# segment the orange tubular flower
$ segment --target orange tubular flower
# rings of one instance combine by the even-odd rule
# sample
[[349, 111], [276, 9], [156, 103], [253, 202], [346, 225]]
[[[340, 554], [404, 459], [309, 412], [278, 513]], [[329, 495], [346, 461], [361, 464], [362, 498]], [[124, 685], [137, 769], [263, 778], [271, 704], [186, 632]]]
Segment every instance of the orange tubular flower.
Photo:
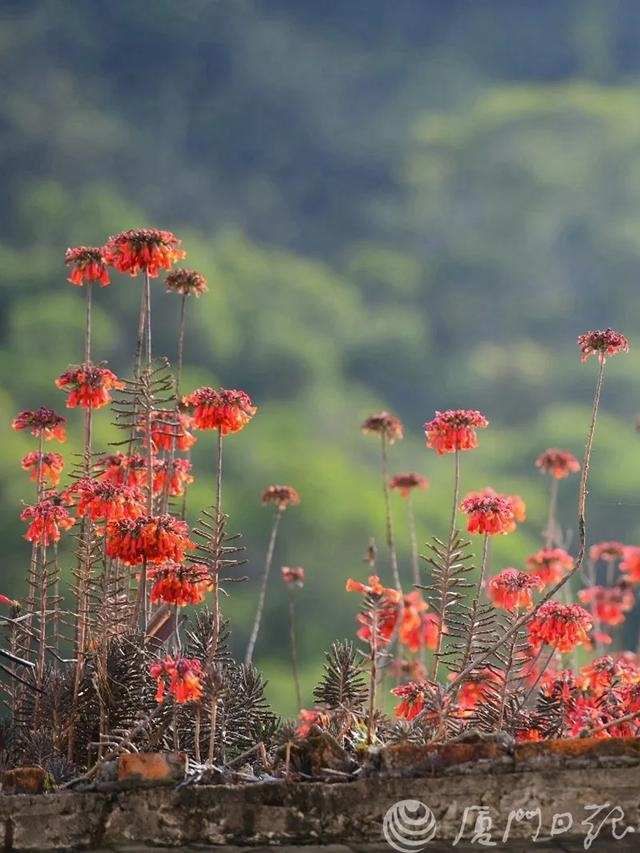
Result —
[[36, 483], [40, 472], [43, 479], [48, 480], [49, 484], [54, 488], [59, 482], [61, 474], [64, 467], [64, 460], [60, 453], [53, 452], [29, 452], [22, 458], [21, 462], [22, 468], [26, 471], [30, 472], [30, 479]]
[[597, 698], [601, 696], [619, 682], [623, 674], [623, 669], [611, 656], [607, 655], [595, 659], [589, 664], [580, 669], [578, 680], [578, 686], [583, 690], [590, 690]]
[[544, 548], [527, 558], [527, 568], [530, 574], [540, 579], [542, 583], [543, 587], [549, 585], [557, 583], [569, 571], [573, 568], [573, 558], [569, 555], [567, 551], [561, 548]]
[[438, 455], [459, 451], [466, 451], [476, 448], [478, 444], [476, 430], [489, 427], [489, 421], [481, 412], [474, 410], [457, 409], [457, 410], [436, 411], [435, 417], [424, 425], [427, 447], [434, 449]]
[[[398, 606], [402, 598], [401, 594], [395, 589], [385, 588], [376, 574], [368, 577], [368, 585], [362, 583], [349, 578], [346, 583], [346, 590], [361, 593], [368, 598], [375, 609], [375, 639], [377, 643], [387, 644], [393, 636], [399, 616]], [[357, 621], [361, 626], [356, 635], [365, 642], [371, 643], [374, 638], [372, 614], [368, 612], [360, 612], [357, 617]]]
[[367, 417], [361, 428], [364, 434], [378, 434], [385, 437], [390, 445], [402, 439], [404, 435], [404, 428], [402, 423], [399, 418], [385, 411]]
[[117, 484], [104, 480], [89, 478], [82, 478], [67, 489], [65, 495], [70, 502], [77, 504], [77, 514], [81, 517], [86, 516], [96, 522], [111, 522], [126, 519], [133, 520], [138, 518], [145, 513], [145, 502], [144, 495], [137, 487]]
[[622, 559], [625, 546], [623, 543], [616, 541], [605, 541], [595, 544], [590, 548], [589, 553], [590, 559], [595, 562], [602, 560], [605, 562], [613, 562]]
[[150, 599], [153, 604], [161, 602], [182, 606], [197, 604], [203, 601], [210, 583], [209, 571], [206, 565], [197, 563], [186, 565], [170, 562], [151, 569], [150, 574], [153, 584], [150, 594]]
[[107, 455], [100, 458], [97, 463], [99, 479], [118, 485], [135, 486], [146, 486], [146, 460], [142, 455], [138, 454], [129, 455], [121, 453]]
[[201, 387], [183, 398], [183, 403], [188, 406], [193, 407], [193, 421], [195, 426], [200, 429], [219, 429], [223, 435], [234, 433], [243, 429], [257, 412], [257, 408], [253, 405], [250, 396], [243, 391], [224, 389], [216, 390], [210, 387]]
[[620, 570], [625, 574], [628, 580], [634, 583], [640, 583], [640, 547], [636, 546], [624, 546], [623, 551], [623, 559], [619, 566]]
[[110, 389], [123, 389], [124, 383], [110, 370], [90, 364], [84, 364], [77, 367], [71, 367], [55, 381], [56, 386], [61, 389], [70, 392], [66, 404], [68, 408], [80, 407], [84, 408], [99, 409], [111, 402]]
[[[474, 709], [484, 700], [490, 684], [496, 682], [496, 674], [489, 668], [482, 668], [471, 673], [465, 680], [458, 690], [456, 701], [457, 716], [464, 718], [469, 716]], [[452, 680], [456, 677], [455, 673], [451, 673], [448, 678]]]
[[167, 685], [171, 695], [177, 703], [181, 704], [201, 700], [203, 691], [201, 679], [202, 675], [202, 669], [201, 662], [196, 659], [168, 657], [149, 665], [149, 674], [157, 683], [156, 700], [158, 704], [163, 704]]
[[42, 407], [32, 411], [28, 410], [20, 412], [12, 422], [12, 428], [17, 431], [25, 429], [30, 429], [32, 435], [43, 438], [46, 442], [54, 438], [61, 443], [66, 442], [66, 419], [47, 407]]
[[169, 561], [180, 563], [184, 561], [185, 551], [196, 546], [189, 538], [188, 524], [167, 514], [159, 516], [142, 516], [134, 520], [124, 519], [110, 523], [107, 528], [106, 552], [108, 557], [116, 558], [128, 565], [139, 565], [145, 561], [153, 563], [163, 563]]
[[186, 254], [180, 247], [180, 242], [172, 232], [155, 229], [132, 229], [110, 237], [104, 248], [104, 256], [108, 264], [120, 272], [135, 276], [144, 271], [151, 277], [157, 277], [161, 269], [170, 269], [175, 262], [184, 258]]
[[629, 341], [623, 334], [615, 330], [608, 328], [604, 330], [592, 330], [583, 334], [578, 337], [578, 344], [581, 354], [581, 362], [586, 362], [590, 356], [597, 355], [599, 362], [603, 365], [607, 358], [621, 353], [627, 353], [629, 350]]
[[481, 492], [475, 492], [469, 493], [460, 505], [461, 511], [468, 515], [467, 531], [471, 533], [494, 535], [512, 533], [516, 528], [516, 521], [522, 519], [524, 505], [519, 498], [499, 494], [489, 487]]
[[592, 617], [584, 608], [575, 604], [564, 604], [551, 600], [543, 604], [528, 624], [529, 641], [535, 646], [546, 644], [553, 646], [560, 652], [571, 652], [579, 645], [589, 645], [588, 631], [592, 628]]
[[429, 483], [427, 478], [415, 472], [409, 472], [396, 475], [390, 479], [389, 484], [390, 489], [398, 491], [403, 498], [408, 498], [413, 489], [427, 490]]
[[429, 606], [418, 589], [403, 596], [403, 607], [398, 636], [400, 643], [412, 652], [416, 652], [422, 648], [435, 649], [437, 645], [438, 635], [439, 618], [435, 615], [427, 612]]
[[305, 573], [303, 567], [287, 567], [285, 566], [281, 568], [281, 575], [282, 579], [285, 584], [295, 586], [300, 588], [304, 585]]
[[566, 478], [571, 474], [579, 472], [581, 467], [579, 461], [573, 454], [568, 451], [560, 450], [556, 448], [550, 448], [546, 450], [536, 459], [535, 466], [543, 472], [550, 475], [558, 480]]
[[207, 282], [204, 276], [195, 270], [181, 268], [173, 271], [168, 274], [165, 281], [167, 292], [174, 292], [185, 296], [190, 295], [197, 297], [208, 292]]
[[279, 511], [283, 511], [290, 506], [294, 506], [300, 504], [300, 496], [295, 488], [287, 485], [271, 485], [264, 490], [261, 497], [261, 501], [264, 505], [273, 504]]
[[[156, 450], [165, 450], [170, 451], [174, 449], [180, 451], [189, 451], [198, 439], [189, 431], [192, 425], [193, 419], [185, 413], [179, 413], [176, 420], [176, 412], [155, 411], [151, 416], [151, 437]], [[146, 430], [146, 423], [143, 419], [142, 428]]]
[[[187, 485], [193, 483], [194, 479], [191, 473], [192, 465], [189, 460], [180, 458], [172, 459], [171, 468], [171, 475], [167, 473], [168, 465], [167, 461], [155, 460], [154, 467], [153, 489], [155, 493], [162, 493], [168, 486], [168, 494], [172, 496], [179, 496], [183, 494]], [[168, 482], [167, 486], [167, 477], [169, 477]]]
[[68, 248], [65, 253], [65, 263], [70, 269], [70, 274], [67, 280], [72, 284], [82, 287], [85, 282], [98, 282], [103, 287], [109, 286], [110, 280], [102, 248], [80, 246], [73, 248]]
[[58, 542], [61, 537], [61, 533], [69, 529], [75, 524], [75, 520], [70, 516], [68, 510], [63, 506], [59, 495], [54, 495], [45, 498], [35, 505], [25, 507], [20, 516], [20, 520], [31, 522], [23, 538], [33, 543], [44, 547]]
[[582, 604], [591, 606], [595, 619], [607, 625], [615, 626], [624, 622], [625, 614], [633, 608], [635, 601], [635, 597], [627, 582], [623, 582], [615, 587], [606, 587], [595, 585], [580, 591], [578, 596]]
[[512, 568], [507, 568], [490, 579], [487, 585], [487, 594], [494, 606], [509, 611], [531, 609], [533, 605], [532, 592], [533, 588], [542, 588], [542, 581], [536, 576], [527, 574]]
[[413, 681], [393, 688], [390, 692], [394, 695], [402, 698], [401, 702], [394, 710], [395, 716], [409, 721], [415, 718], [424, 708], [426, 696], [430, 689], [428, 682], [419, 682]]

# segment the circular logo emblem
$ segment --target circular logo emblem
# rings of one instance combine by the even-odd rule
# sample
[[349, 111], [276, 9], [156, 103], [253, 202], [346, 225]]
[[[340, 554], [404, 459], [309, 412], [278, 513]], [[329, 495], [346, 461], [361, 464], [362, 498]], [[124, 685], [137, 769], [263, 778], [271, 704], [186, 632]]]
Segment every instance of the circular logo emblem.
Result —
[[392, 848], [400, 853], [417, 853], [425, 847], [427, 843], [434, 838], [437, 828], [437, 822], [431, 809], [419, 800], [410, 799], [397, 802], [388, 809], [383, 819], [383, 834], [386, 841]]

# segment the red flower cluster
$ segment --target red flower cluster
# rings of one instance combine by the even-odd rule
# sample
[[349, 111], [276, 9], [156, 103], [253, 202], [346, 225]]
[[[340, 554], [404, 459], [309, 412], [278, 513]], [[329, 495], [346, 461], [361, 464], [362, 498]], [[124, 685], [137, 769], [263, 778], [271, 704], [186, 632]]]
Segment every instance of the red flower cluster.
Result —
[[357, 618], [361, 627], [356, 635], [364, 641], [371, 643], [374, 638], [377, 643], [387, 644], [391, 640], [397, 623], [399, 606], [402, 596], [397, 590], [384, 587], [376, 574], [368, 577], [368, 585], [349, 578], [346, 583], [346, 590], [360, 593], [369, 598], [375, 610], [375, 615], [372, 620], [372, 614], [367, 610], [358, 614]]
[[409, 721], [413, 719], [424, 709], [427, 697], [431, 690], [429, 683], [425, 681], [412, 681], [398, 686], [390, 690], [392, 694], [403, 699], [395, 709], [395, 716]]
[[616, 541], [605, 541], [595, 544], [590, 548], [589, 553], [590, 559], [595, 562], [602, 560], [606, 562], [613, 562], [622, 559], [625, 546], [623, 543]]
[[601, 364], [605, 363], [606, 358], [621, 353], [625, 353], [629, 351], [629, 341], [623, 334], [615, 330], [608, 328], [604, 330], [592, 330], [583, 334], [578, 337], [578, 344], [581, 354], [581, 362], [586, 362], [590, 356], [597, 355], [598, 359]]
[[262, 492], [261, 500], [264, 505], [273, 504], [279, 511], [283, 511], [290, 506], [294, 506], [300, 504], [300, 495], [294, 487], [286, 485], [270, 485]]
[[497, 607], [509, 611], [520, 609], [527, 610], [533, 607], [532, 590], [541, 588], [542, 582], [538, 577], [524, 573], [513, 568], [507, 568], [490, 579], [487, 585], [487, 593], [490, 600]]
[[575, 604], [565, 604], [551, 600], [544, 603], [538, 610], [528, 624], [528, 630], [529, 642], [535, 647], [545, 644], [553, 646], [560, 652], [571, 652], [579, 645], [588, 646], [590, 642], [588, 634], [592, 626], [592, 617], [584, 608]]
[[100, 479], [119, 485], [134, 486], [142, 486], [146, 484], [146, 460], [141, 454], [131, 454], [117, 453], [107, 455], [100, 458], [97, 463], [98, 475]]
[[110, 281], [107, 267], [102, 248], [80, 246], [73, 248], [68, 248], [65, 253], [65, 263], [70, 269], [70, 274], [67, 280], [77, 286], [82, 286], [86, 282], [99, 282], [102, 287], [109, 285]]
[[567, 478], [570, 474], [579, 472], [581, 467], [578, 460], [573, 454], [568, 451], [560, 450], [556, 448], [550, 448], [546, 450], [536, 459], [535, 466], [543, 472], [549, 474], [557, 480]]
[[462, 502], [460, 506], [461, 511], [468, 515], [467, 531], [471, 533], [494, 535], [512, 533], [516, 528], [516, 523], [525, 520], [525, 508], [524, 503], [519, 497], [498, 494], [490, 487], [482, 491], [469, 493]]
[[67, 401], [67, 407], [72, 408], [79, 407], [97, 409], [101, 408], [111, 402], [110, 389], [121, 389], [125, 386], [111, 370], [91, 364], [84, 364], [77, 367], [72, 367], [56, 379], [55, 383], [58, 388], [70, 391]]
[[34, 451], [26, 454], [21, 461], [22, 468], [26, 471], [30, 472], [30, 480], [37, 482], [40, 474], [43, 480], [48, 480], [49, 484], [54, 488], [59, 482], [61, 474], [64, 467], [64, 460], [60, 453], [52, 452], [45, 452], [41, 453]]
[[75, 520], [69, 514], [68, 510], [63, 506], [60, 498], [56, 495], [43, 498], [40, 502], [35, 505], [25, 507], [20, 516], [20, 520], [31, 522], [24, 536], [27, 540], [44, 547], [58, 542], [61, 537], [61, 533], [69, 529], [75, 524]]
[[412, 652], [416, 652], [423, 648], [434, 650], [437, 646], [440, 620], [438, 616], [427, 612], [428, 606], [419, 590], [414, 590], [403, 597], [403, 605], [398, 636], [399, 642]]
[[281, 576], [284, 583], [288, 585], [293, 585], [299, 587], [303, 587], [305, 576], [304, 567], [289, 567], [283, 566], [281, 569]]
[[400, 495], [405, 498], [408, 498], [413, 489], [417, 489], [426, 490], [429, 484], [428, 478], [414, 472], [408, 472], [395, 475], [390, 479], [389, 484], [390, 489], [399, 491]]
[[110, 523], [107, 528], [106, 552], [109, 557], [122, 560], [126, 565], [139, 565], [146, 561], [152, 563], [163, 563], [167, 561], [183, 563], [186, 550], [196, 547], [190, 539], [187, 522], [166, 514], [159, 516], [142, 516], [136, 519], [123, 519]]
[[489, 421], [481, 412], [474, 410], [457, 409], [457, 410], [436, 411], [435, 417], [424, 425], [427, 447], [432, 448], [440, 455], [457, 451], [464, 451], [476, 448], [478, 444], [476, 430], [489, 427]]
[[170, 269], [175, 262], [184, 258], [186, 254], [180, 247], [180, 242], [172, 232], [155, 229], [130, 229], [109, 238], [103, 250], [106, 262], [120, 272], [135, 276], [145, 270], [150, 277], [157, 277], [161, 269]]
[[149, 670], [150, 676], [157, 682], [156, 701], [161, 705], [164, 701], [167, 685], [171, 695], [177, 703], [181, 704], [202, 699], [203, 688], [201, 680], [202, 674], [201, 662], [196, 659], [167, 657], [150, 665]]
[[[193, 419], [185, 413], [179, 413], [176, 420], [176, 412], [155, 411], [151, 416], [151, 437], [156, 450], [165, 450], [170, 451], [174, 449], [181, 451], [187, 451], [196, 443], [197, 439], [189, 430], [192, 426]], [[146, 430], [146, 421], [141, 427]]]
[[640, 547], [636, 546], [623, 546], [623, 559], [619, 566], [620, 570], [624, 573], [629, 581], [636, 583], [640, 583]]
[[527, 558], [526, 564], [530, 574], [538, 578], [542, 583], [543, 587], [557, 583], [568, 572], [573, 568], [573, 558], [569, 555], [567, 551], [561, 548], [544, 548]]
[[54, 438], [61, 443], [66, 442], [66, 419], [55, 412], [51, 409], [44, 407], [32, 411], [28, 410], [20, 412], [12, 422], [12, 428], [17, 431], [29, 428], [34, 436], [41, 437], [47, 441]]
[[600, 622], [608, 625], [615, 626], [624, 622], [625, 614], [633, 608], [635, 601], [635, 596], [628, 583], [623, 581], [622, 583], [612, 587], [606, 587], [595, 585], [582, 590], [578, 594], [579, 598], [582, 603], [591, 607], [594, 617]]
[[257, 409], [252, 403], [251, 398], [244, 391], [224, 389], [216, 390], [210, 387], [201, 387], [183, 398], [183, 403], [188, 406], [193, 407], [193, 417], [194, 425], [200, 429], [219, 429], [223, 435], [238, 432], [246, 426], [256, 413]]
[[185, 295], [192, 295], [198, 297], [208, 291], [207, 282], [204, 276], [196, 270], [180, 268], [169, 273], [165, 280], [166, 287], [168, 292], [173, 292]]
[[402, 423], [399, 418], [383, 410], [382, 412], [369, 416], [362, 425], [361, 429], [366, 434], [371, 433], [378, 434], [385, 437], [390, 445], [402, 439], [404, 435], [404, 428]]
[[138, 487], [114, 483], [107, 480], [95, 479], [86, 477], [78, 480], [65, 491], [65, 499], [72, 503], [77, 504], [77, 514], [81, 517], [86, 516], [96, 522], [112, 522], [124, 519], [135, 520], [145, 513], [145, 507], [144, 496]]
[[150, 599], [152, 603], [162, 602], [182, 606], [197, 604], [203, 601], [210, 583], [209, 571], [206, 565], [197, 563], [185, 565], [171, 562], [151, 568], [150, 574], [153, 584], [150, 594]]
[[183, 494], [187, 485], [193, 483], [194, 478], [191, 472], [192, 466], [189, 460], [181, 458], [176, 458], [171, 461], [171, 473], [168, 475], [169, 461], [154, 460], [154, 467], [153, 490], [157, 493], [162, 493], [168, 487], [168, 494], [172, 496], [179, 496]]

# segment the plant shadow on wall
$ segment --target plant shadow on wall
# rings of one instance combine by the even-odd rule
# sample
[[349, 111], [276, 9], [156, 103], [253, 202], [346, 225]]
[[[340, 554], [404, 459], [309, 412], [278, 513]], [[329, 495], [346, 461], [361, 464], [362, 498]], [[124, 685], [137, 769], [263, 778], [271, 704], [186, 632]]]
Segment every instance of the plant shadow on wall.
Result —
[[[449, 528], [419, 555], [413, 497], [430, 484], [420, 473], [390, 473], [393, 445], [405, 435], [401, 420], [387, 412], [371, 415], [362, 430], [379, 442], [381, 494], [385, 525], [384, 561], [372, 540], [367, 551], [368, 580], [347, 579], [346, 588], [363, 596], [357, 619], [360, 649], [347, 640], [331, 644], [312, 708], [301, 708], [297, 645], [298, 593], [306, 577], [302, 566], [282, 566], [279, 579], [288, 589], [291, 669], [300, 719], [283, 721], [267, 707], [262, 676], [252, 664], [272, 575], [276, 544], [301, 496], [292, 485], [268, 485], [261, 498], [274, 514], [244, 662], [232, 658], [223, 603], [241, 577], [243, 546], [224, 511], [225, 438], [250, 428], [259, 411], [245, 391], [205, 386], [183, 393], [182, 368], [189, 303], [208, 292], [202, 273], [173, 266], [186, 255], [171, 232], [143, 228], [112, 236], [103, 247], [68, 249], [69, 283], [85, 290], [85, 322], [83, 359], [56, 379], [70, 409], [83, 409], [84, 450], [70, 462], [68, 482], [61, 488], [65, 459], [49, 445], [66, 440], [66, 419], [45, 406], [17, 414], [12, 428], [32, 434], [35, 446], [21, 461], [34, 484], [34, 501], [21, 512], [31, 550], [26, 561], [24, 597], [19, 601], [2, 596], [5, 643], [0, 651], [5, 718], [1, 743], [3, 766], [40, 764], [57, 783], [92, 780], [102, 763], [127, 750], [182, 750], [188, 754], [194, 780], [223, 778], [241, 781], [275, 777], [349, 779], [360, 773], [371, 748], [393, 742], [438, 743], [474, 731], [525, 741], [584, 736], [636, 736], [640, 722], [640, 663], [634, 650], [606, 656], [610, 633], [635, 605], [634, 585], [640, 582], [640, 549], [606, 541], [587, 548], [586, 509], [591, 455], [608, 359], [629, 349], [627, 338], [612, 329], [587, 332], [577, 340], [584, 363], [593, 355], [597, 364], [592, 413], [582, 463], [568, 451], [550, 448], [535, 462], [550, 482], [548, 520], [540, 550], [528, 558], [525, 570], [509, 567], [493, 574], [490, 548], [494, 537], [513, 534], [527, 516], [522, 498], [488, 488], [463, 494], [464, 454], [478, 447], [478, 432], [490, 426], [482, 412], [457, 408], [437, 413], [425, 426], [427, 446], [453, 462]], [[132, 377], [123, 380], [95, 358], [92, 336], [92, 288], [109, 286], [111, 269], [139, 280], [140, 304]], [[179, 301], [176, 369], [152, 350], [152, 280], [166, 270], [165, 286]], [[211, 431], [210, 500], [193, 529], [185, 519], [190, 485], [195, 481], [189, 452]], [[556, 515], [559, 484], [578, 473], [578, 542], [573, 556]], [[404, 502], [412, 556], [406, 578], [398, 558], [390, 503], [395, 492]], [[94, 427], [109, 406], [116, 428], [110, 454], [95, 448]], [[73, 586], [63, 598], [59, 544], [63, 536], [74, 543]], [[574, 653], [579, 646], [592, 652], [592, 661], [579, 667]], [[399, 700], [391, 717], [381, 710], [389, 693]], [[570, 579], [583, 580], [578, 603], [571, 600]], [[313, 759], [319, 741], [323, 746], [322, 761]]]

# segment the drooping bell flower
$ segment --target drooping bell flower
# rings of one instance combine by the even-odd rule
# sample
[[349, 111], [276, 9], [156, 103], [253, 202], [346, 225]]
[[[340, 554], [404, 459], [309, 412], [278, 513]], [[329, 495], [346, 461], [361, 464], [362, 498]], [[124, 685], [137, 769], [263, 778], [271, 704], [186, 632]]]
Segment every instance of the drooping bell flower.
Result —
[[145, 497], [138, 487], [114, 483], [107, 480], [88, 478], [81, 478], [66, 490], [65, 495], [70, 502], [76, 504], [76, 510], [79, 517], [88, 517], [95, 522], [111, 522], [125, 519], [134, 520], [145, 514]]
[[581, 467], [579, 461], [573, 454], [568, 451], [562, 450], [555, 448], [549, 448], [539, 455], [534, 465], [543, 472], [558, 480], [567, 478], [571, 474], [579, 472]]
[[[151, 415], [151, 433], [152, 441], [157, 451], [164, 450], [170, 451], [174, 449], [178, 451], [189, 451], [198, 439], [189, 431], [192, 426], [192, 418], [185, 413], [178, 413], [176, 418], [176, 412], [155, 411]], [[146, 430], [146, 419], [142, 420], [141, 429]]]
[[187, 255], [181, 247], [181, 243], [172, 232], [150, 228], [145, 229], [133, 229], [124, 231], [109, 238], [104, 248], [104, 256], [108, 264], [120, 272], [135, 276], [144, 271], [151, 277], [157, 277], [161, 269], [170, 269], [176, 261], [183, 259]]
[[419, 590], [414, 590], [403, 596], [403, 605], [398, 635], [399, 642], [410, 651], [415, 653], [422, 648], [435, 649], [438, 641], [438, 635], [439, 617], [427, 612], [428, 605]]
[[561, 548], [544, 548], [527, 558], [526, 565], [530, 574], [540, 579], [544, 587], [559, 582], [573, 567], [573, 558], [569, 555], [567, 551]]
[[605, 541], [592, 545], [589, 550], [589, 557], [594, 562], [601, 560], [609, 563], [617, 561], [623, 558], [624, 550], [625, 547], [623, 543], [616, 541]]
[[590, 691], [594, 696], [599, 697], [603, 695], [613, 688], [616, 683], [620, 682], [623, 672], [622, 668], [612, 656], [606, 655], [595, 659], [580, 669], [578, 677], [578, 685], [580, 689]]
[[543, 582], [537, 577], [517, 570], [513, 568], [507, 568], [491, 578], [487, 584], [487, 594], [490, 600], [496, 607], [511, 612], [518, 610], [528, 610], [533, 607], [532, 590], [541, 588]]
[[628, 580], [634, 583], [640, 583], [640, 547], [636, 546], [624, 546], [623, 551], [623, 558], [619, 566], [621, 572], [623, 572]]
[[403, 700], [395, 707], [394, 712], [395, 716], [408, 721], [412, 720], [425, 708], [426, 696], [430, 690], [430, 685], [424, 681], [420, 682], [412, 681], [405, 684], [397, 686], [390, 691], [393, 695], [401, 698]]
[[175, 658], [167, 657], [153, 663], [149, 666], [150, 676], [157, 682], [156, 703], [163, 704], [167, 687], [170, 694], [178, 704], [201, 700], [203, 692], [202, 681], [202, 666], [200, 661], [196, 659], [179, 657]]
[[360, 625], [357, 635], [362, 640], [371, 644], [373, 642], [385, 644], [389, 643], [394, 633], [399, 616], [398, 607], [402, 598], [402, 594], [395, 589], [384, 587], [376, 574], [368, 577], [368, 585], [349, 578], [346, 583], [346, 590], [360, 593], [364, 595], [371, 606], [357, 615], [357, 620]]
[[399, 418], [383, 410], [382, 412], [369, 416], [362, 425], [361, 430], [366, 434], [377, 434], [385, 437], [390, 445], [402, 439], [404, 435], [404, 428], [402, 423]]
[[190, 295], [198, 297], [208, 292], [208, 290], [206, 278], [200, 273], [192, 269], [178, 268], [168, 274], [165, 280], [167, 292], [174, 292], [186, 296]]
[[30, 428], [32, 436], [41, 437], [46, 441], [55, 439], [61, 443], [66, 442], [66, 419], [51, 409], [44, 407], [40, 407], [39, 409], [22, 411], [16, 416], [12, 422], [12, 428], [17, 431]]
[[[492, 686], [496, 681], [496, 673], [488, 667], [484, 667], [469, 674], [459, 688], [456, 697], [456, 716], [463, 719], [470, 716], [480, 703], [484, 701]], [[449, 677], [452, 681], [457, 675], [452, 672]]]
[[435, 417], [424, 425], [427, 447], [434, 449], [437, 454], [441, 455], [458, 451], [467, 451], [478, 447], [477, 430], [489, 427], [489, 422], [483, 414], [477, 410], [455, 409], [457, 410], [436, 411]]
[[257, 407], [253, 405], [250, 396], [243, 391], [226, 389], [216, 390], [210, 387], [201, 387], [183, 398], [183, 404], [193, 408], [193, 421], [196, 428], [203, 429], [220, 429], [222, 436], [240, 431], [245, 427], [257, 412]]
[[44, 497], [37, 504], [25, 507], [20, 516], [20, 520], [30, 522], [26, 532], [24, 538], [33, 543], [45, 547], [51, 545], [59, 541], [62, 533], [71, 528], [75, 523], [75, 519], [71, 517], [58, 495]]
[[131, 454], [117, 453], [103, 456], [96, 463], [99, 479], [118, 485], [143, 487], [147, 482], [146, 459], [140, 454]]
[[635, 601], [635, 596], [629, 585], [629, 582], [624, 582], [612, 587], [606, 587], [595, 585], [582, 590], [578, 594], [581, 603], [590, 606], [594, 617], [603, 624], [614, 626], [620, 625], [625, 619], [625, 614], [633, 608]]
[[102, 288], [108, 286], [110, 282], [106, 261], [101, 247], [81, 247], [68, 248], [65, 253], [65, 263], [69, 268], [70, 273], [67, 280], [72, 284], [80, 287], [87, 283], [98, 282]]
[[592, 616], [582, 606], [575, 604], [565, 604], [551, 600], [543, 603], [528, 624], [528, 634], [530, 643], [535, 646], [546, 644], [555, 647], [558, 651], [563, 653], [572, 651], [579, 645], [589, 646], [590, 641], [588, 634], [592, 627]]
[[304, 584], [305, 575], [304, 568], [299, 566], [297, 567], [293, 567], [283, 566], [281, 569], [281, 576], [284, 583], [288, 586], [293, 586], [301, 588]]
[[57, 387], [69, 393], [66, 405], [70, 408], [80, 407], [84, 408], [99, 409], [110, 403], [112, 398], [109, 392], [113, 389], [124, 389], [124, 382], [120, 381], [114, 373], [106, 368], [90, 364], [84, 364], [77, 367], [73, 366], [54, 381]]
[[389, 480], [389, 488], [398, 492], [404, 498], [408, 498], [414, 489], [427, 490], [429, 483], [427, 478], [415, 472], [408, 472], [395, 475]]
[[294, 487], [286, 485], [269, 485], [263, 492], [261, 498], [262, 505], [274, 505], [278, 511], [282, 512], [291, 506], [299, 505], [300, 501], [300, 495]]
[[516, 511], [521, 518], [521, 509], [516, 504], [513, 496], [502, 495], [497, 493], [490, 487], [482, 491], [469, 493], [462, 502], [460, 506], [461, 511], [468, 515], [467, 530], [471, 533], [494, 535], [512, 533], [516, 527]]
[[578, 344], [581, 354], [581, 362], [586, 362], [590, 356], [594, 355], [598, 357], [599, 362], [603, 365], [607, 357], [629, 352], [629, 341], [623, 334], [610, 328], [603, 330], [592, 330], [582, 334], [578, 338]]
[[30, 479], [36, 483], [40, 475], [44, 481], [45, 480], [53, 487], [58, 485], [62, 471], [64, 467], [64, 460], [61, 454], [54, 452], [44, 452], [41, 454], [35, 450], [26, 454], [21, 461], [21, 465], [24, 470], [30, 472]]
[[153, 604], [161, 602], [179, 606], [194, 605], [202, 602], [210, 585], [209, 573], [206, 565], [198, 563], [188, 564], [181, 564], [169, 562], [150, 569], [149, 577], [153, 583], [150, 594], [150, 599]]
[[[192, 465], [189, 460], [181, 458], [174, 458], [169, 466], [169, 460], [155, 460], [154, 467], [153, 489], [155, 493], [163, 493], [167, 488], [169, 496], [179, 496], [183, 494], [187, 485], [193, 483], [194, 478], [191, 473]], [[168, 472], [170, 466], [170, 473]]]
[[196, 547], [189, 537], [189, 531], [187, 523], [170, 515], [166, 514], [158, 516], [142, 516], [134, 520], [126, 519], [110, 523], [107, 528], [106, 552], [109, 557], [116, 558], [128, 565], [139, 565], [146, 561], [152, 563], [161, 563], [169, 561], [180, 563], [184, 561], [185, 551]]

